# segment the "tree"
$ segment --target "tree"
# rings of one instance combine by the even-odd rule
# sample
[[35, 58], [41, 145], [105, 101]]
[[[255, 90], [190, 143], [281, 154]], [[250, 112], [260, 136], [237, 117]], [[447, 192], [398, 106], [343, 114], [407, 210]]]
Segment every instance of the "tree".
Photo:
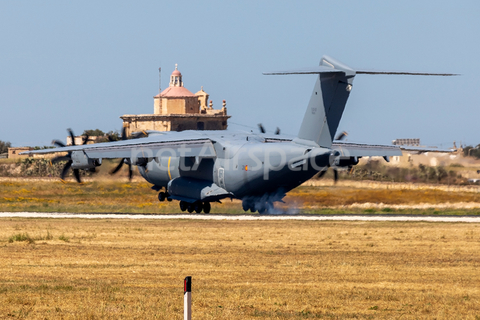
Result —
[[0, 154], [3, 153], [4, 153], [8, 152], [8, 148], [11, 147], [11, 143], [9, 142], [5, 142], [0, 140]]
[[121, 140], [121, 134], [116, 130], [114, 131], [110, 131], [105, 135], [109, 136], [109, 140], [106, 141], [116, 141]]
[[98, 129], [93, 129], [95, 130], [89, 129], [91, 130], [85, 130], [83, 133], [83, 135], [94, 136], [104, 136], [105, 134], [102, 130]]
[[93, 141], [96, 143], [108, 142], [121, 140], [121, 134], [117, 131], [112, 131], [112, 130], [106, 133], [99, 129], [94, 129], [96, 130], [89, 129], [91, 130], [86, 130], [83, 132], [83, 136], [95, 137], [100, 137], [102, 138], [97, 138]]
[[463, 150], [464, 154], [465, 157], [470, 156], [476, 158], [476, 159], [480, 159], [480, 145], [475, 146], [477, 147], [470, 146], [466, 146]]
[[436, 167], [437, 182], [438, 181], [440, 183], [442, 179], [443, 179], [449, 176], [447, 172], [443, 167], [439, 166], [440, 167]]

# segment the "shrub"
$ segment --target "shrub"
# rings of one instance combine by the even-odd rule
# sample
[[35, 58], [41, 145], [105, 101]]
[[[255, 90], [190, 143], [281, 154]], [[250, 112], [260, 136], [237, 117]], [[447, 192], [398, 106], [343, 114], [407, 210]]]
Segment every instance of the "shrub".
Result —
[[65, 242], [70, 242], [70, 241], [69, 237], [68, 237], [63, 234], [59, 237], [59, 240], [61, 240]]
[[12, 243], [17, 241], [20, 242], [26, 241], [30, 244], [36, 243], [35, 242], [35, 240], [28, 235], [28, 233], [21, 233], [14, 235], [9, 238], [9, 243]]
[[458, 168], [463, 167], [464, 167], [462, 164], [458, 163], [453, 163], [448, 166], [450, 167], [460, 167]]

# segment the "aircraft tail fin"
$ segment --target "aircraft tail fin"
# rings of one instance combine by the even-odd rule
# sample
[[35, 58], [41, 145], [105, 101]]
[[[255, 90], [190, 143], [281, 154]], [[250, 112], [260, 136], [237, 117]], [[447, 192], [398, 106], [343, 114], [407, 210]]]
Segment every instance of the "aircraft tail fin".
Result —
[[299, 139], [313, 141], [320, 146], [330, 148], [332, 144], [333, 139], [341, 118], [352, 87], [352, 83], [356, 73], [354, 70], [327, 56], [323, 56], [318, 67], [281, 73], [284, 74], [319, 74], [311, 96], [298, 136]]
[[298, 135], [298, 139], [314, 142], [322, 147], [330, 148], [340, 121], [352, 87], [353, 80], [356, 74], [363, 74], [404, 75], [421, 75], [444, 76], [451, 76], [457, 74], [392, 71], [355, 70], [328, 56], [323, 56], [318, 67], [286, 71], [268, 72], [263, 74], [268, 75], [310, 74], [319, 74], [315, 85]]
[[353, 78], [356, 74], [354, 70], [327, 56], [323, 56], [318, 67], [288, 71], [269, 72], [263, 74], [270, 75], [307, 74], [318, 74], [318, 77], [297, 138], [314, 142], [320, 146], [330, 148], [336, 131], [352, 87]]

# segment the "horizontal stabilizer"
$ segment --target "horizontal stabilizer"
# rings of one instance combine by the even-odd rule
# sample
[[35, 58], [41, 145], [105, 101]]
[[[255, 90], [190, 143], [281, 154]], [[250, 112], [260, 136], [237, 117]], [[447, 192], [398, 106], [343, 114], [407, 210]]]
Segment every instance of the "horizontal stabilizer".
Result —
[[305, 68], [293, 70], [281, 71], [268, 72], [264, 72], [263, 75], [280, 75], [301, 74], [312, 74], [333, 73], [344, 73], [345, 71], [325, 66], [317, 66], [315, 67]]
[[[340, 73], [344, 72], [343, 70], [335, 69], [325, 66], [316, 66], [318, 67], [303, 68], [294, 70], [280, 71], [268, 72], [264, 72], [263, 75], [281, 75], [304, 74], [317, 74], [336, 73]], [[421, 72], [399, 71], [388, 71], [366, 70], [354, 70], [356, 74], [381, 75], [405, 75], [428, 76], [458, 76], [461, 74], [445, 73], [433, 73]]]
[[435, 73], [415, 72], [395, 71], [386, 71], [366, 70], [356, 70], [356, 73], [359, 74], [381, 75], [412, 75], [433, 76], [457, 76], [460, 74], [442, 73]]

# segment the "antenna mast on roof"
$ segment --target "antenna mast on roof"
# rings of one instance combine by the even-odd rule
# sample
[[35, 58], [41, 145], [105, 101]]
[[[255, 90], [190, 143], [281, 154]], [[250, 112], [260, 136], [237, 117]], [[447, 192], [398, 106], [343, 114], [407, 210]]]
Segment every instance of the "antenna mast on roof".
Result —
[[159, 95], [161, 92], [161, 67], [159, 67]]

